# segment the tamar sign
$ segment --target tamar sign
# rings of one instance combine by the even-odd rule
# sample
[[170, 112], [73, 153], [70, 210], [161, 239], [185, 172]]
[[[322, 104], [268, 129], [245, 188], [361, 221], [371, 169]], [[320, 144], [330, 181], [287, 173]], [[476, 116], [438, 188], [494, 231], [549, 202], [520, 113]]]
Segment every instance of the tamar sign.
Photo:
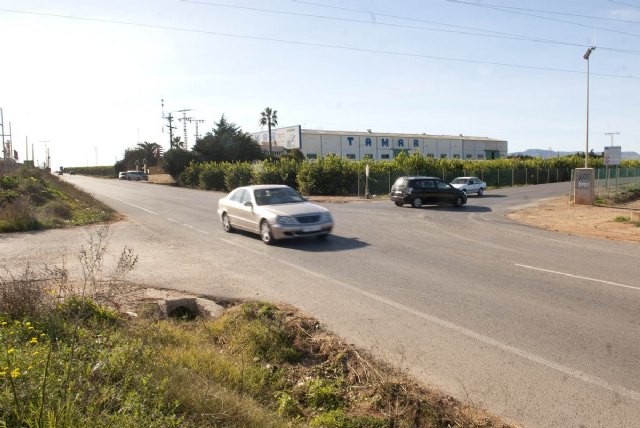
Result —
[[604, 148], [604, 162], [605, 166], [613, 166], [621, 164], [621, 146], [612, 146]]

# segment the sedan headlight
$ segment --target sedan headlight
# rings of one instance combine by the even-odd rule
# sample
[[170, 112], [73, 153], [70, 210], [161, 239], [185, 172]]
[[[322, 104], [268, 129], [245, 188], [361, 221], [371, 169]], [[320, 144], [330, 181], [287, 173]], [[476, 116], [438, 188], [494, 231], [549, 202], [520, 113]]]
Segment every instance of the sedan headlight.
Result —
[[325, 212], [320, 214], [320, 221], [325, 223], [327, 222], [331, 222], [332, 220], [331, 214], [329, 212]]
[[276, 221], [278, 224], [287, 225], [297, 224], [296, 220], [292, 217], [288, 216], [283, 216], [280, 215], [276, 216]]

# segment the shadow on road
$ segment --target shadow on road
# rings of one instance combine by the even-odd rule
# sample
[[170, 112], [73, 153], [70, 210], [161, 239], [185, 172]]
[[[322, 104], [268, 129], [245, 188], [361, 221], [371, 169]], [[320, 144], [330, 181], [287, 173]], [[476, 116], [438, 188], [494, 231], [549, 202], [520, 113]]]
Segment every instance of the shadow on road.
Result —
[[323, 240], [315, 238], [298, 239], [278, 241], [276, 245], [279, 247], [308, 252], [330, 252], [350, 250], [362, 248], [370, 245], [358, 238], [350, 238], [332, 234]]
[[490, 207], [473, 205], [467, 204], [461, 207], [456, 207], [444, 205], [425, 205], [418, 209], [409, 206], [405, 206], [401, 208], [412, 210], [418, 212], [422, 210], [427, 211], [444, 211], [454, 213], [484, 213], [493, 211]]
[[488, 198], [503, 198], [508, 197], [508, 195], [500, 194], [484, 193], [483, 196], [473, 195], [469, 195], [468, 198], [471, 199], [478, 199], [483, 198], [481, 199]]

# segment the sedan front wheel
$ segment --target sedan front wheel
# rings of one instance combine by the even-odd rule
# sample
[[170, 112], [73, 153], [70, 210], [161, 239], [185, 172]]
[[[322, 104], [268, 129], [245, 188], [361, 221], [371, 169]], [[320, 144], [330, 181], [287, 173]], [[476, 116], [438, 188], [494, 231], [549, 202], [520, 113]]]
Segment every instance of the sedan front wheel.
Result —
[[233, 228], [226, 213], [225, 212], [222, 216], [222, 220], [223, 228], [225, 232], [229, 233], [233, 231]]
[[480, 188], [478, 191], [478, 196], [482, 196], [484, 191], [483, 188]]
[[274, 243], [275, 239], [274, 239], [269, 225], [267, 221], [263, 220], [260, 225], [260, 233], [262, 241], [267, 245], [271, 245]]
[[423, 204], [422, 199], [420, 198], [415, 198], [412, 202], [412, 206], [415, 208], [421, 208]]

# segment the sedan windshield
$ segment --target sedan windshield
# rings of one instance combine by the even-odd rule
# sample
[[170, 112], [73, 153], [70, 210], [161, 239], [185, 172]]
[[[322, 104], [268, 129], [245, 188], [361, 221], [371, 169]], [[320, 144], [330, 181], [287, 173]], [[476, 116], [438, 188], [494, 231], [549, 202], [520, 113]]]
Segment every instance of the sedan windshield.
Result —
[[282, 188], [260, 189], [254, 191], [255, 198], [257, 205], [271, 205], [293, 203], [300, 203], [305, 201], [295, 190], [287, 187]]
[[453, 184], [467, 184], [469, 180], [470, 179], [462, 178], [456, 178], [450, 183]]

